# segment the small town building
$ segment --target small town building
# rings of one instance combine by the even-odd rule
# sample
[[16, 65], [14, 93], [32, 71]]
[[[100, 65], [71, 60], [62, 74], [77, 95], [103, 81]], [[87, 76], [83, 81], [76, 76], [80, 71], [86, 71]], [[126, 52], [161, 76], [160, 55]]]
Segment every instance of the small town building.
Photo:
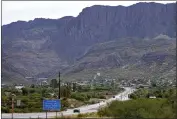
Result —
[[155, 96], [149, 96], [149, 98], [154, 99], [157, 97]]
[[21, 89], [25, 87], [22, 85], [18, 86], [15, 86], [15, 89]]
[[5, 84], [1, 84], [1, 88], [6, 88], [9, 87]]

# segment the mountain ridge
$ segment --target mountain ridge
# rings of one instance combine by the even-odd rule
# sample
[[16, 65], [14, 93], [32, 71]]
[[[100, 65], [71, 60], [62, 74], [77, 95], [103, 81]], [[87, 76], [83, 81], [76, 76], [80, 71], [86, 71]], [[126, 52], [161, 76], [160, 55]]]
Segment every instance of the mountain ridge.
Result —
[[[174, 19], [176, 15], [175, 7], [176, 7], [175, 3], [168, 4], [152, 3], [138, 3], [127, 7], [115, 6], [103, 6], [97, 5], [83, 9], [81, 13], [76, 17], [69, 16], [63, 17], [59, 19], [50, 19], [38, 18], [27, 22], [21, 21], [2, 26], [2, 51], [6, 54], [11, 58], [6, 59], [9, 65], [11, 65], [18, 69], [20, 67], [28, 72], [26, 73], [33, 76], [41, 75], [39, 76], [49, 76], [53, 74], [58, 70], [65, 69], [76, 62], [86, 51], [88, 49], [93, 45], [114, 40], [115, 39], [121, 39], [127, 37], [135, 37], [143, 39], [151, 39], [161, 34], [171, 37], [176, 37], [175, 35], [176, 31], [175, 26], [176, 23]], [[10, 73], [11, 72], [7, 69], [2, 66], [2, 70]], [[3, 78], [3, 81], [9, 80]], [[3, 59], [2, 64], [5, 63]]]

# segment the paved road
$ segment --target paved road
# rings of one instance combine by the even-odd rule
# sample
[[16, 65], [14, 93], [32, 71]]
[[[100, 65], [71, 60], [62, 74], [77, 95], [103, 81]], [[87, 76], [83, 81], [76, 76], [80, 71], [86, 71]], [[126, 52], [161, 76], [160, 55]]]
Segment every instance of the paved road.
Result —
[[[128, 87], [124, 87], [125, 91], [115, 96], [115, 98], [111, 98], [103, 102], [98, 103], [90, 105], [86, 105], [76, 108], [79, 109], [80, 109], [80, 113], [96, 112], [97, 112], [97, 110], [101, 107], [106, 106], [106, 104], [114, 100], [118, 100], [122, 101], [129, 100], [128, 95], [135, 91], [135, 89]], [[40, 112], [42, 113], [14, 113], [14, 118], [46, 118], [46, 113], [44, 112]], [[77, 114], [78, 113], [73, 113], [73, 109], [68, 109], [67, 111], [63, 111], [59, 113], [59, 111], [57, 114], [58, 116], [62, 114], [62, 115], [66, 116], [67, 115]], [[3, 113], [2, 116], [2, 118], [11, 118], [12, 116], [12, 114], [10, 113]], [[47, 115], [48, 118], [51, 118], [56, 116], [56, 112], [48, 112]]]

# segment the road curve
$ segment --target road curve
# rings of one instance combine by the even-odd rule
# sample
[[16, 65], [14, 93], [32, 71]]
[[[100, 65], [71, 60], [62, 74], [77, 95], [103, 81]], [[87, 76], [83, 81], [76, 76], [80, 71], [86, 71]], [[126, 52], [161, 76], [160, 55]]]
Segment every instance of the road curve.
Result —
[[[78, 109], [80, 109], [80, 113], [86, 113], [93, 112], [97, 112], [97, 111], [99, 108], [107, 105], [107, 103], [109, 103], [114, 100], [118, 100], [122, 101], [129, 100], [128, 95], [135, 91], [136, 90], [130, 87], [124, 87], [125, 91], [123, 91], [123, 92], [116, 95], [115, 98], [111, 98], [103, 102], [98, 103], [89, 105], [82, 106], [77, 108]], [[38, 113], [14, 113], [13, 116], [15, 118], [46, 118], [46, 113], [44, 112], [40, 112]], [[58, 112], [57, 114], [58, 116], [62, 114], [62, 115], [66, 116], [69, 115], [76, 114], [78, 113], [73, 113], [73, 109], [69, 109], [66, 111]], [[3, 118], [11, 118], [12, 116], [12, 114], [10, 113], [2, 113], [1, 116]], [[53, 116], [53, 119], [56, 115], [56, 112], [48, 112], [47, 115], [48, 118], [52, 118]]]

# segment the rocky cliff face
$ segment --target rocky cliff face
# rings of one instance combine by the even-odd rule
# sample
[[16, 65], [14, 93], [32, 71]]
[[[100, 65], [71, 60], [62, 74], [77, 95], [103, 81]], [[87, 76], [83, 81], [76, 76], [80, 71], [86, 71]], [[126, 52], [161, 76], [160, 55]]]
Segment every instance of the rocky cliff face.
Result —
[[[62, 31], [59, 39], [62, 49], [65, 49], [65, 52], [72, 58], [82, 54], [86, 47], [90, 46], [96, 43], [104, 42], [116, 39], [116, 38], [133, 37], [139, 37], [141, 38], [148, 37], [152, 38], [160, 34], [170, 35], [168, 36], [174, 37], [175, 33], [175, 4], [171, 4], [165, 5], [154, 3], [140, 3], [127, 7], [119, 6], [115, 7], [105, 6], [94, 6], [86, 8], [74, 19], [70, 21]], [[65, 45], [69, 46], [64, 48], [62, 46], [67, 46]], [[57, 50], [60, 52], [61, 50]]]
[[[70, 65], [75, 63], [77, 58], [79, 58], [93, 45], [114, 40], [118, 40], [121, 38], [130, 37], [147, 38], [151, 38], [159, 35], [160, 34], [164, 34], [171, 37], [175, 37], [176, 18], [176, 4], [166, 4], [166, 5], [155, 3], [139, 3], [128, 7], [120, 6], [113, 7], [111, 6], [101, 6], [97, 5], [83, 9], [83, 11], [76, 17], [72, 17], [70, 16], [59, 19], [36, 19], [32, 21], [27, 22], [21, 21], [16, 22], [6, 25], [2, 26], [2, 50], [8, 57], [2, 55], [2, 64], [5, 64], [4, 61], [16, 68], [19, 68], [26, 71], [27, 75], [34, 76], [41, 76], [41, 75], [49, 77], [58, 70], [64, 69]], [[109, 55], [106, 59], [102, 61], [103, 63], [109, 61], [116, 62], [119, 56]], [[3, 65], [2, 70], [10, 73], [11, 71]], [[3, 81], [7, 81], [7, 78], [3, 78]], [[2, 77], [7, 74], [2, 73]], [[117, 65], [120, 65], [120, 62], [117, 62]], [[94, 66], [99, 64], [96, 63]]]
[[[55, 42], [51, 38], [55, 36], [57, 34], [58, 30], [62, 28], [69, 20], [73, 18], [74, 17], [65, 17], [58, 20], [44, 19], [36, 19], [32, 21], [26, 22], [20, 21], [3, 26], [2, 33], [2, 49], [3, 53], [2, 58], [3, 59], [2, 64], [4, 64], [2, 68], [4, 72], [6, 72], [12, 73], [12, 70], [7, 69], [5, 66], [9, 64], [18, 69], [25, 70], [27, 74], [21, 75], [20, 79], [21, 78], [22, 78], [30, 76], [35, 76], [41, 73], [48, 72], [54, 69], [61, 69], [67, 65], [66, 61], [63, 61], [60, 57], [53, 49], [52, 42]], [[11, 74], [11, 79], [15, 79], [14, 78]], [[6, 76], [7, 74], [5, 73], [5, 74], [1, 76]], [[3, 80], [8, 79], [4, 77]], [[48, 77], [51, 74], [47, 74]], [[17, 74], [19, 73], [14, 73]]]
[[176, 63], [176, 53], [175, 55], [176, 47], [176, 39], [169, 39], [163, 38], [157, 37], [159, 38], [152, 38], [148, 40], [139, 38], [125, 38], [113, 41], [106, 42], [94, 45], [80, 58], [78, 59], [76, 63], [68, 68], [65, 72], [65, 79], [77, 79], [75, 80], [84, 79], [82, 80], [88, 79], [92, 79], [96, 72], [101, 72], [104, 77], [116, 79], [124, 78], [125, 79], [131, 80], [136, 78], [145, 80], [149, 79], [162, 81], [160, 80], [163, 79], [170, 81], [175, 80]]

